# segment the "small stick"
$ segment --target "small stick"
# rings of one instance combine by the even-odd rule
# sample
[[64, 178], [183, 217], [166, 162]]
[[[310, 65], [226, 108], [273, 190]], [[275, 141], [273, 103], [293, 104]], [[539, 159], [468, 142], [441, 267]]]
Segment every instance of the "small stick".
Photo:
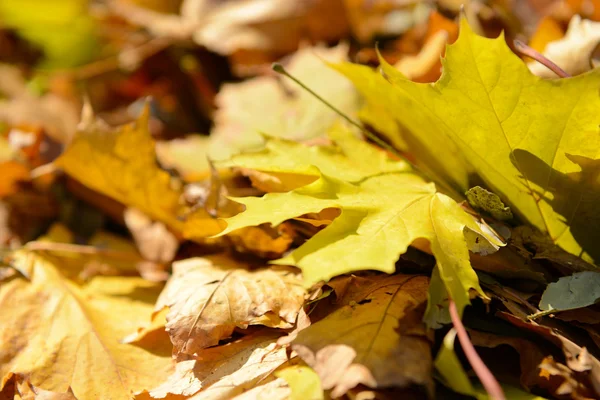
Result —
[[454, 301], [450, 298], [449, 305], [449, 310], [453, 325], [457, 332], [458, 338], [464, 352], [469, 362], [491, 399], [496, 400], [506, 400], [504, 393], [502, 388], [491, 372], [481, 359], [477, 353], [460, 318]]
[[571, 77], [572, 76], [565, 71], [556, 64], [534, 49], [519, 40], [515, 40], [514, 43], [515, 47], [520, 53], [533, 59], [545, 66], [549, 69], [555, 73], [560, 77], [565, 78]]

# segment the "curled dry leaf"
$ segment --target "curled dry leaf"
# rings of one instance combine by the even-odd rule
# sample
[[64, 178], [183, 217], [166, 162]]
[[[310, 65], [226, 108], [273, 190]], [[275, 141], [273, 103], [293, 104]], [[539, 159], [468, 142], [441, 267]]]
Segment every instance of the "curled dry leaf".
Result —
[[65, 393], [70, 389], [78, 400], [110, 399], [129, 400], [132, 393], [151, 386], [171, 371], [170, 350], [164, 346], [148, 349], [119, 343], [120, 339], [149, 317], [152, 310], [151, 304], [157, 296], [157, 285], [135, 277], [96, 277], [86, 285], [79, 285], [67, 278], [58, 266], [59, 260], [22, 250], [14, 254], [13, 265], [21, 272], [25, 272], [30, 280], [20, 277], [4, 282], [0, 287], [0, 306], [3, 322], [0, 327], [0, 390], [12, 373], [26, 375], [33, 386], [50, 392]]
[[278, 328], [292, 328], [304, 300], [304, 294], [299, 273], [289, 268], [264, 268], [251, 271], [247, 266], [239, 264], [224, 256], [216, 256], [207, 258], [193, 258], [177, 262], [173, 266], [174, 274], [161, 296], [160, 302], [170, 307], [166, 326], [177, 353], [193, 354], [204, 348], [216, 345], [221, 340], [230, 337], [236, 327], [245, 329], [250, 325], [262, 325]]
[[162, 384], [149, 392], [152, 398], [164, 398], [171, 394], [190, 396], [195, 400], [227, 400], [262, 383], [268, 383], [264, 380], [271, 375], [278, 367], [287, 362], [286, 349], [276, 347], [277, 333], [262, 331], [239, 339], [221, 346], [200, 350], [196, 356], [181, 360], [177, 363], [175, 372]]
[[431, 378], [431, 344], [427, 337], [425, 325], [421, 321], [426, 298], [427, 278], [422, 276], [396, 275], [388, 277], [360, 278], [355, 277], [331, 313], [300, 332], [291, 347], [321, 378], [323, 389], [332, 390], [331, 397], [339, 397], [360, 383], [374, 388], [396, 386], [423, 385], [430, 394], [434, 387]]
[[[600, 22], [596, 22], [588, 20], [582, 19], [579, 15], [575, 15], [571, 20], [567, 31], [565, 35], [562, 39], [548, 43], [543, 53], [543, 55], [555, 63], [570, 75], [577, 75], [592, 69], [591, 60], [592, 53], [600, 41]], [[529, 69], [536, 75], [545, 78], [557, 78], [556, 74], [545, 66], [535, 61], [528, 63]]]

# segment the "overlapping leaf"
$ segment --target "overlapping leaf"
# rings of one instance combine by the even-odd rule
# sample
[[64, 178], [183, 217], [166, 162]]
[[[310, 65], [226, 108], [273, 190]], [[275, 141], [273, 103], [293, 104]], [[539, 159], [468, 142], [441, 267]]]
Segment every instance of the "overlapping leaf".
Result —
[[215, 256], [210, 258], [192, 258], [174, 264], [174, 274], [161, 296], [160, 303], [169, 307], [170, 311], [167, 315], [167, 329], [177, 352], [193, 354], [201, 349], [218, 344], [219, 340], [230, 337], [236, 327], [244, 329], [251, 325], [262, 325], [279, 328], [291, 328], [295, 322], [297, 314], [304, 300], [304, 293], [298, 273], [287, 268], [250, 270], [228, 258]]
[[181, 192], [181, 182], [173, 182], [169, 174], [157, 166], [155, 151], [155, 143], [148, 130], [149, 108], [145, 107], [143, 112], [136, 122], [112, 130], [99, 122], [92, 122], [79, 132], [61, 156], [55, 161], [56, 165], [86, 186], [122, 203], [139, 209], [152, 218], [163, 222], [175, 231], [190, 237], [205, 237], [219, 232], [222, 227], [201, 208], [189, 216], [185, 223], [180, 218], [185, 214], [179, 203]]
[[314, 369], [321, 378], [324, 390], [332, 389], [331, 397], [339, 397], [360, 383], [375, 388], [379, 387], [421, 385], [432, 392], [430, 344], [425, 333], [426, 327], [421, 321], [421, 315], [426, 299], [427, 278], [422, 276], [395, 275], [390, 277], [375, 279], [354, 278], [342, 297], [337, 300], [338, 306], [326, 317], [300, 332], [291, 347]]
[[[593, 260], [600, 257], [598, 245], [600, 215], [597, 211], [600, 141], [596, 109], [600, 106], [600, 99], [596, 89], [600, 84], [600, 74], [598, 70], [570, 79], [546, 81], [532, 75], [522, 61], [510, 51], [503, 38], [487, 39], [473, 33], [467, 23], [462, 21], [460, 39], [448, 49], [442, 77], [434, 85], [414, 83], [406, 79], [384, 61], [382, 67], [390, 81], [387, 85], [377, 73], [365, 67], [342, 65], [337, 68], [350, 77], [369, 100], [370, 108], [381, 107], [391, 115], [393, 109], [403, 109], [392, 116], [416, 134], [430, 153], [450, 140], [449, 150], [458, 149], [473, 169], [523, 218], [541, 230], [546, 231], [555, 242], [569, 252]], [[447, 168], [452, 157], [451, 151], [442, 161]]]
[[0, 305], [3, 322], [0, 327], [0, 360], [1, 388], [12, 373], [27, 376], [31, 385], [47, 391], [65, 393], [70, 389], [79, 400], [104, 398], [129, 400], [133, 393], [151, 386], [171, 370], [170, 352], [167, 347], [149, 349], [120, 343], [121, 339], [149, 317], [159, 289], [156, 285], [135, 277], [96, 277], [87, 284], [81, 285], [67, 278], [57, 266], [61, 258], [48, 258], [23, 250], [14, 255], [14, 265], [29, 278], [18, 277], [3, 283], [0, 287]]
[[[413, 172], [393, 172], [405, 169], [404, 163], [398, 162], [395, 169], [381, 162], [380, 155], [365, 150], [359, 164], [374, 166], [368, 169], [355, 167], [354, 158], [343, 162], [346, 168], [341, 169], [329, 168], [330, 175], [323, 174], [313, 183], [286, 193], [270, 193], [260, 198], [247, 197], [233, 199], [246, 206], [246, 211], [226, 220], [228, 225], [223, 234], [248, 226], [270, 223], [276, 225], [288, 219], [330, 208], [338, 208], [343, 211], [332, 223], [299, 248], [276, 263], [296, 265], [301, 268], [307, 285], [353, 271], [373, 269], [389, 273], [394, 272], [397, 259], [415, 240], [424, 239], [429, 241], [442, 278], [449, 292], [461, 309], [469, 303], [469, 290], [473, 288], [482, 293], [475, 274], [469, 262], [469, 246], [463, 233], [465, 229], [477, 232], [476, 236], [485, 236], [474, 221], [449, 197], [436, 192], [434, 185], [425, 181]], [[284, 144], [297, 149], [291, 162], [297, 159], [297, 168], [304, 169], [308, 159], [317, 168], [325, 170], [333, 162], [326, 157], [314, 157], [315, 152], [329, 152], [337, 156], [335, 160], [357, 154], [369, 144], [359, 141], [340, 144], [335, 148], [317, 150], [298, 144]], [[233, 159], [244, 166], [251, 163], [252, 155], [247, 155], [242, 159]], [[348, 177], [353, 175], [357, 183], [348, 182]], [[258, 154], [260, 160], [265, 154]]]
[[182, 360], [177, 363], [176, 370], [164, 383], [149, 392], [153, 398], [164, 398], [171, 394], [190, 396], [194, 399], [226, 400], [254, 387], [260, 383], [287, 360], [285, 348], [277, 348], [276, 341], [278, 334], [271, 332], [259, 332], [222, 346], [205, 349], [199, 352], [197, 357], [186, 360]]

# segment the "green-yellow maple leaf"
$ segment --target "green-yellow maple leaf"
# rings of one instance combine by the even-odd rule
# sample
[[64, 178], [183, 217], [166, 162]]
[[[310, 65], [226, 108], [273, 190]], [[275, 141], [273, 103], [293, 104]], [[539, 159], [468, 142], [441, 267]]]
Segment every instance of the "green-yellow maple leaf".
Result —
[[[292, 151], [300, 169], [306, 169], [305, 160], [310, 160], [318, 170], [328, 169], [328, 174], [321, 173], [316, 181], [286, 193], [269, 193], [261, 198], [249, 197], [232, 199], [245, 205], [247, 211], [225, 220], [228, 225], [223, 234], [245, 227], [268, 223], [276, 225], [286, 220], [310, 213], [316, 213], [327, 208], [340, 208], [342, 213], [332, 223], [286, 257], [275, 263], [295, 265], [302, 269], [305, 283], [309, 285], [342, 274], [360, 270], [371, 269], [391, 273], [395, 272], [395, 262], [417, 238], [429, 241], [442, 279], [448, 291], [461, 311], [469, 302], [469, 290], [473, 288], [483, 295], [476, 275], [469, 262], [469, 246], [463, 232], [468, 229], [485, 236], [471, 217], [465, 213], [455, 201], [443, 194], [436, 192], [435, 185], [426, 181], [411, 171], [407, 171], [404, 162], [398, 162], [396, 170], [378, 160], [379, 154], [369, 154], [369, 144], [356, 140], [328, 150], [338, 159], [343, 154], [364, 154], [360, 160], [340, 162], [343, 168], [329, 168], [332, 161], [325, 157], [314, 157], [315, 149], [299, 144], [285, 143]], [[363, 165], [381, 165], [368, 172], [362, 170], [362, 179], [352, 182], [347, 179], [353, 169], [358, 176]], [[251, 165], [251, 154], [233, 160], [240, 166]], [[259, 152], [255, 157], [266, 157]]]
[[[440, 153], [441, 147], [435, 141], [451, 139], [452, 146], [460, 151], [474, 170], [523, 218], [549, 235], [554, 242], [566, 250], [587, 260], [599, 261], [600, 217], [597, 206], [600, 195], [600, 142], [598, 109], [600, 105], [600, 69], [570, 79], [544, 80], [533, 75], [524, 64], [507, 46], [502, 36], [496, 39], [483, 38], [472, 32], [467, 23], [463, 20], [459, 40], [448, 48], [441, 79], [433, 85], [415, 83], [405, 78], [388, 64], [382, 62], [382, 68], [389, 80], [384, 88], [379, 73], [366, 68], [345, 64], [337, 68], [351, 78], [366, 97], [372, 109], [379, 106], [391, 113], [396, 120], [418, 135], [426, 150], [423, 154]], [[440, 156], [443, 164], [449, 166], [445, 154]], [[417, 158], [422, 157], [419, 148], [413, 148]], [[365, 82], [378, 82], [367, 87]]]

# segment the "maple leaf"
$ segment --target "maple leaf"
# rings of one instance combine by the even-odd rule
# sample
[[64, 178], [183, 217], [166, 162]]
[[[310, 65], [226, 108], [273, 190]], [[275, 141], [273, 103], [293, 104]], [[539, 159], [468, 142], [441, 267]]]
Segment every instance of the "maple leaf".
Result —
[[546, 81], [534, 76], [520, 59], [510, 51], [503, 38], [489, 39], [475, 35], [463, 19], [459, 40], [448, 48], [442, 76], [434, 85], [414, 83], [401, 76], [394, 68], [382, 60], [382, 69], [390, 80], [386, 85], [377, 73], [367, 68], [345, 64], [339, 67], [366, 94], [371, 107], [400, 108], [412, 111], [395, 114], [395, 118], [429, 143], [427, 149], [437, 151], [448, 139], [462, 153], [472, 167], [498, 195], [508, 202], [513, 211], [536, 227], [548, 233], [554, 242], [571, 253], [591, 260], [600, 256], [597, 244], [600, 215], [597, 211], [600, 138], [598, 134], [598, 118], [594, 110], [600, 106], [600, 100], [594, 88], [600, 86], [600, 72], [596, 71], [570, 79]]
[[371, 279], [354, 277], [343, 295], [337, 301], [338, 306], [324, 318], [298, 333], [292, 347], [304, 361], [314, 369], [320, 377], [325, 390], [333, 389], [331, 393], [332, 397], [339, 397], [358, 384], [364, 384], [372, 388], [394, 386], [424, 385], [430, 393], [432, 389], [430, 344], [427, 338], [425, 325], [421, 322], [422, 308], [425, 304], [428, 279], [422, 276], [395, 275], [390, 277], [380, 277]]
[[230, 337], [236, 327], [244, 329], [251, 325], [262, 325], [279, 328], [291, 328], [295, 322], [297, 314], [304, 301], [304, 293], [298, 273], [286, 268], [250, 270], [224, 256], [215, 256], [208, 258], [193, 258], [174, 263], [174, 274], [161, 296], [159, 302], [169, 307], [166, 328], [177, 351], [192, 355], [201, 349], [218, 344], [219, 340]]
[[39, 255], [21, 249], [13, 255], [13, 265], [26, 277], [18, 277], [0, 284], [0, 305], [3, 321], [0, 327], [0, 390], [12, 373], [27, 376], [31, 385], [47, 391], [64, 393], [71, 389], [76, 398], [82, 400], [104, 398], [128, 400], [135, 392], [151, 386], [171, 370], [170, 351], [163, 347], [148, 350], [140, 347], [119, 343], [120, 339], [149, 317], [153, 307], [149, 305], [156, 298], [158, 286], [137, 277], [95, 277], [87, 284], [82, 285], [68, 279], [56, 265], [61, 264], [61, 258]]
[[[275, 226], [288, 219], [330, 208], [338, 208], [343, 211], [332, 223], [286, 257], [274, 263], [297, 266], [302, 270], [306, 286], [349, 272], [370, 269], [393, 273], [397, 259], [417, 239], [429, 240], [441, 276], [449, 292], [462, 310], [469, 302], [469, 291], [472, 287], [482, 294], [476, 275], [469, 262], [469, 245], [463, 231], [472, 231], [485, 242], [489, 240], [476, 224], [451, 198], [436, 192], [435, 186], [412, 172], [402, 172], [406, 167], [402, 161], [395, 165], [382, 162], [381, 153], [364, 152], [365, 156], [374, 158], [360, 158], [360, 164], [372, 166], [355, 168], [349, 159], [342, 163], [346, 168], [329, 168], [330, 175], [321, 174], [315, 182], [286, 193], [270, 193], [260, 198], [249, 197], [232, 199], [245, 205], [247, 211], [225, 220], [228, 225], [221, 235], [248, 226], [270, 223]], [[310, 154], [321, 152], [335, 154], [335, 162], [369, 145], [359, 141], [342, 144], [342, 139], [335, 148], [316, 150], [300, 144], [284, 143], [287, 147], [297, 147], [289, 162], [298, 160], [298, 169], [305, 169], [307, 160], [320, 169], [335, 165], [326, 157], [316, 157]], [[246, 165], [253, 156], [249, 154], [240, 158], [235, 157], [233, 162]], [[359, 181], [354, 184], [343, 179], [350, 176]]]
[[176, 371], [163, 383], [149, 392], [153, 398], [164, 398], [171, 394], [187, 395], [196, 400], [205, 399], [230, 399], [239, 394], [254, 387], [270, 375], [280, 366], [287, 362], [286, 349], [276, 346], [276, 340], [280, 335], [274, 332], [262, 331], [242, 338], [224, 345], [199, 351], [196, 357], [178, 362], [176, 366]]
[[[241, 83], [224, 85], [215, 100], [219, 108], [215, 116], [215, 127], [210, 134], [212, 142], [209, 154], [215, 159], [225, 159], [241, 150], [261, 149], [265, 141], [259, 133], [264, 133], [293, 140], [306, 140], [320, 136], [338, 120], [338, 116], [307, 92], [278, 80], [277, 76], [262, 76]], [[359, 106], [359, 98], [351, 83], [345, 78], [334, 72], [323, 63], [323, 59], [338, 63], [346, 59], [347, 45], [329, 49], [321, 47], [305, 48], [294, 54], [288, 65], [289, 70], [327, 99], [336, 107], [347, 114], [353, 115]], [[260, 95], [260, 101], [255, 101]]]
[[168, 173], [157, 166], [154, 141], [148, 132], [149, 109], [147, 105], [137, 121], [112, 130], [99, 121], [88, 123], [84, 129], [80, 130], [61, 156], [54, 163], [68, 174], [88, 187], [124, 204], [137, 208], [149, 216], [164, 223], [177, 232], [193, 237], [205, 237], [219, 232], [221, 228], [217, 221], [211, 218], [204, 209], [199, 209], [188, 217], [185, 223], [179, 219], [183, 214], [183, 210], [179, 203], [181, 188], [177, 186]]

